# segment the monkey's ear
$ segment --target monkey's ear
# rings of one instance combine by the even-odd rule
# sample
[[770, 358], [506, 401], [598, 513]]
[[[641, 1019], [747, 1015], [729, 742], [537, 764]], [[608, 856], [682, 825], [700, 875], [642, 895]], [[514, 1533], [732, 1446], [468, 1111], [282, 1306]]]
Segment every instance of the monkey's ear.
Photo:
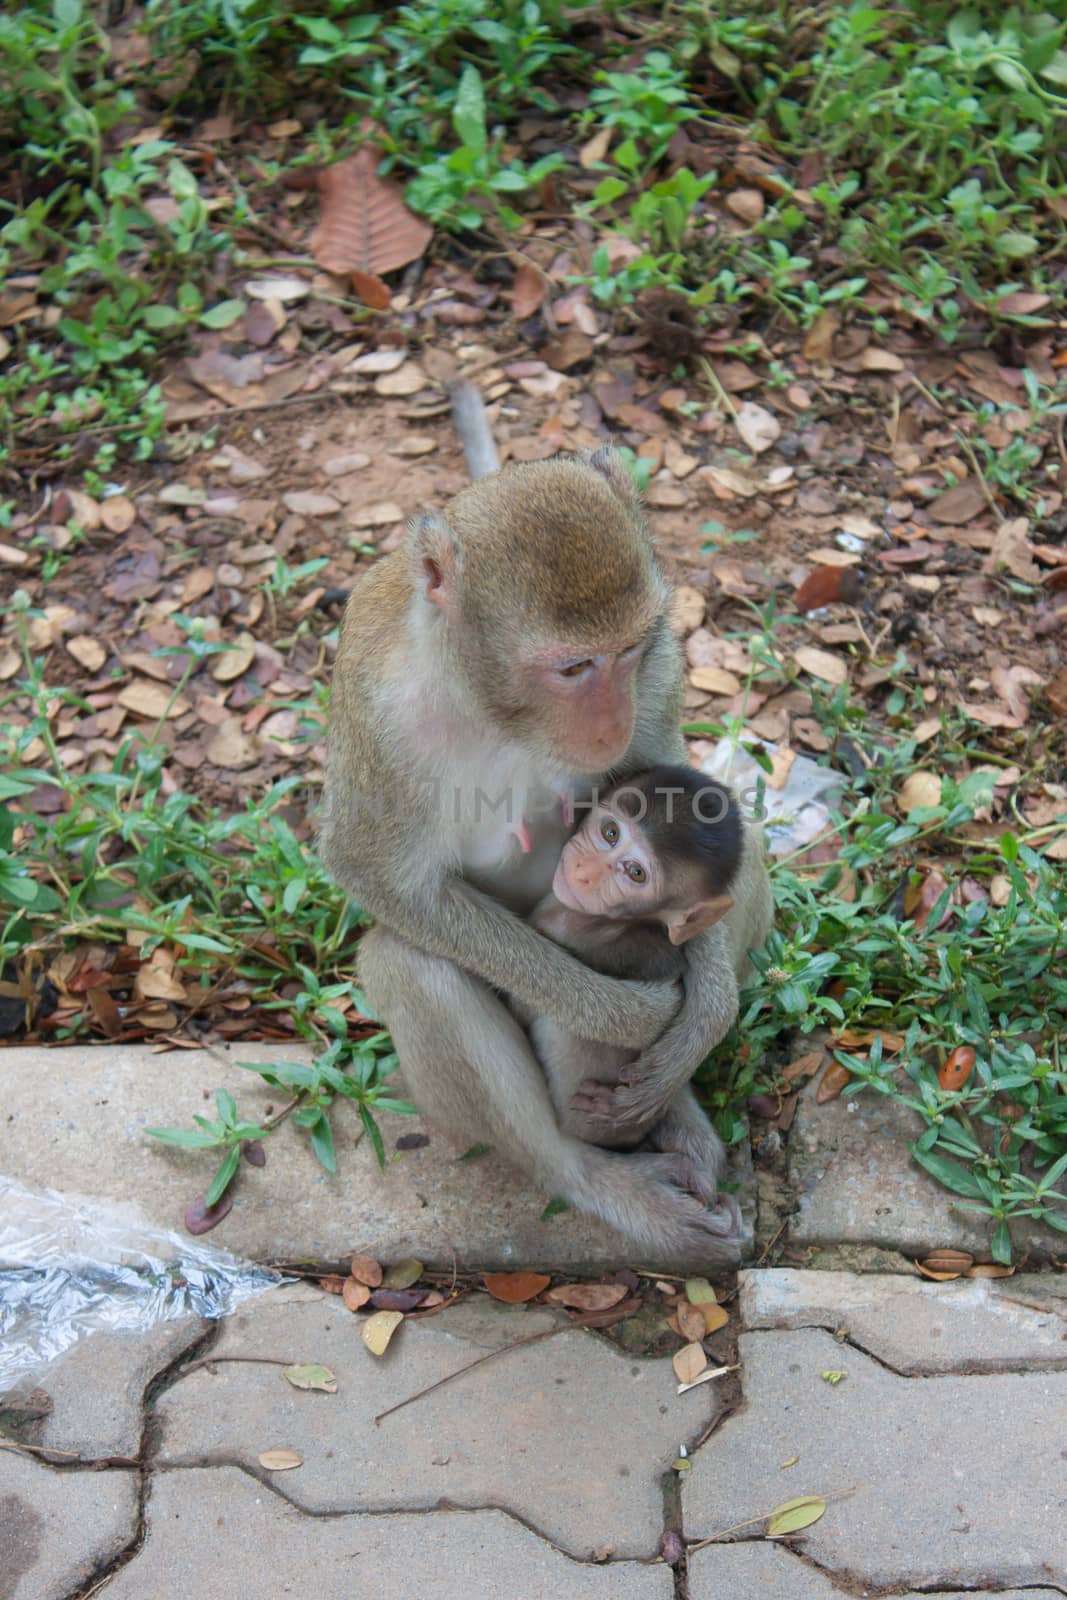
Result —
[[639, 510], [641, 501], [640, 494], [636, 484], [619, 455], [609, 446], [601, 446], [594, 451], [583, 454], [582, 459], [607, 482], [616, 495], [629, 509]]
[[663, 918], [671, 944], [677, 946], [682, 945], [699, 933], [705, 931], [723, 918], [735, 904], [730, 895], [724, 894], [712, 897], [682, 912], [666, 912]]
[[409, 526], [406, 544], [415, 588], [429, 602], [438, 606], [448, 614], [457, 608], [460, 561], [460, 550], [454, 533], [446, 519], [436, 512], [415, 516]]

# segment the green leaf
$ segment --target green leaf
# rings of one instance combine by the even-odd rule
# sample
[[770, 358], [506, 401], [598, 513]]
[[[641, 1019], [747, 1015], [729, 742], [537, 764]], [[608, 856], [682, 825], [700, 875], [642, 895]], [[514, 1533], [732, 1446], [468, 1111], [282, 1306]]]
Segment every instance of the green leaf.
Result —
[[237, 1119], [237, 1106], [233, 1095], [227, 1090], [219, 1087], [216, 1091], [216, 1103], [221, 1121], [225, 1124], [232, 1124]]
[[336, 1160], [332, 1132], [328, 1117], [324, 1112], [320, 1112], [319, 1120], [311, 1127], [311, 1142], [312, 1148], [321, 1165], [332, 1174], [336, 1172]]
[[472, 64], [468, 63], [464, 68], [457, 91], [452, 120], [456, 132], [464, 145], [479, 153], [484, 152], [487, 144], [484, 91], [480, 74]]
[[997, 253], [1010, 259], [1020, 259], [1030, 256], [1038, 247], [1038, 240], [1033, 236], [1017, 230], [1008, 230], [995, 238], [994, 247]]
[[914, 1159], [939, 1182], [952, 1192], [969, 1198], [984, 1199], [986, 1194], [974, 1173], [956, 1162], [933, 1152], [920, 1150], [917, 1144], [912, 1144], [910, 1148]]
[[547, 1220], [556, 1215], [564, 1213], [571, 1209], [568, 1203], [563, 1199], [559, 1197], [554, 1197], [548, 1203], [541, 1214], [541, 1220]]
[[995, 1262], [1010, 1266], [1012, 1257], [1012, 1242], [1007, 1221], [1002, 1219], [995, 1230], [991, 1244], [991, 1252]]
[[241, 1155], [240, 1145], [235, 1145], [230, 1149], [217, 1170], [204, 1199], [205, 1209], [210, 1210], [219, 1200], [229, 1185], [237, 1171]]
[[162, 304], [147, 305], [142, 312], [142, 318], [147, 327], [157, 331], [184, 325], [185, 320], [178, 310], [170, 306]]
[[219, 303], [199, 316], [200, 324], [209, 329], [222, 329], [230, 326], [242, 316], [247, 308], [245, 302], [235, 299], [231, 299]]
[[144, 1132], [152, 1137], [176, 1146], [192, 1148], [209, 1148], [218, 1146], [221, 1142], [220, 1138], [203, 1131], [172, 1128], [146, 1128]]
[[799, 1497], [781, 1504], [770, 1513], [767, 1532], [769, 1538], [796, 1532], [813, 1524], [823, 1516], [826, 1510], [826, 1501], [822, 1497], [811, 1495]]
[[385, 1160], [384, 1146], [380, 1130], [371, 1112], [366, 1104], [359, 1104], [359, 1113], [365, 1132], [370, 1140], [375, 1153], [379, 1168], [384, 1170]]
[[320, 1363], [290, 1365], [283, 1368], [283, 1375], [292, 1386], [300, 1390], [316, 1390], [332, 1394], [337, 1392], [337, 1378], [331, 1369]]

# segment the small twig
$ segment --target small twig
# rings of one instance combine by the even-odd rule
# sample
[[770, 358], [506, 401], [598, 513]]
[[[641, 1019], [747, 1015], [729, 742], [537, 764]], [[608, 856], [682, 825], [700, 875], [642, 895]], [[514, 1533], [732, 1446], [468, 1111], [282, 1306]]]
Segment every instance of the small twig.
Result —
[[788, 1225], [790, 1219], [786, 1217], [779, 1226], [761, 1253], [755, 1264], [757, 1268], [761, 1266], [775, 1246]]
[[204, 1357], [183, 1368], [180, 1374], [181, 1378], [202, 1367], [210, 1367], [223, 1363], [235, 1363], [268, 1364], [285, 1367], [295, 1364], [291, 1358], [272, 1358], [238, 1355], [216, 1355]]
[[490, 1351], [376, 1415], [373, 1419], [376, 1425], [390, 1415], [433, 1392], [437, 1389], [488, 1361], [500, 1355], [553, 1336], [574, 1325], [569, 1323], [559, 1325]]
[[139, 1467], [142, 1463], [135, 1458], [130, 1458], [123, 1456], [110, 1456], [102, 1458], [83, 1457], [79, 1452], [71, 1452], [51, 1447], [36, 1446], [18, 1441], [0, 1440], [0, 1449], [6, 1449], [25, 1452], [47, 1457], [60, 1457], [67, 1460], [90, 1463], [95, 1466], [118, 1467], [126, 1466]]
[[[686, 1546], [686, 1555], [690, 1554], [746, 1528], [768, 1521], [774, 1515], [772, 1511], [744, 1521], [720, 1531], [707, 1538]], [[848, 1496], [856, 1492], [857, 1485], [847, 1489], [826, 1493], [812, 1493], [809, 1499], [827, 1502]]]
[[984, 497], [989, 507], [999, 522], [1003, 523], [1006, 519], [1001, 512], [992, 493], [976, 454], [970, 441], [961, 433], [957, 430], [955, 435], [958, 442], [965, 453], [978, 481]]
[[736, 423], [739, 414], [739, 410], [719, 379], [710, 361], [702, 358], [700, 365], [703, 373], [723, 407]]

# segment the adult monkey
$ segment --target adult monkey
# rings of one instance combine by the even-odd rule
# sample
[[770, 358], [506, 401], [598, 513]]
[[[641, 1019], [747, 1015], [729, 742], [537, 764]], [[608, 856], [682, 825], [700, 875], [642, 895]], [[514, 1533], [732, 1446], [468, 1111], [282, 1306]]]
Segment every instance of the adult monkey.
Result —
[[[688, 1088], [692, 1073], [737, 1015], [737, 975], [770, 926], [770, 893], [759, 838], [749, 833], [730, 917], [692, 941], [684, 1003], [673, 986], [602, 977], [534, 930], [523, 919], [547, 891], [572, 822], [572, 802], [609, 777], [687, 758], [679, 727], [681, 668], [666, 618], [668, 594], [630, 477], [607, 449], [589, 455], [511, 467], [474, 482], [439, 513], [415, 518], [404, 548], [376, 563], [347, 605], [335, 669], [320, 854], [335, 878], [378, 922], [361, 944], [360, 974], [367, 993], [392, 1031], [408, 1087], [426, 1117], [468, 1144], [483, 1136], [533, 1173], [546, 1190], [622, 1229], [638, 1246], [665, 1258], [736, 1259], [736, 1209], [715, 1201], [724, 1148]], [[575, 1101], [585, 1112], [581, 1138], [561, 1134], [540, 1067], [503, 994], [587, 1037], [644, 1051], [623, 1086], [589, 1085]], [[494, 457], [479, 399], [461, 388], [455, 414], [475, 474], [491, 469]], [[650, 1148], [622, 1153], [596, 1147], [596, 1138], [644, 1140]]]

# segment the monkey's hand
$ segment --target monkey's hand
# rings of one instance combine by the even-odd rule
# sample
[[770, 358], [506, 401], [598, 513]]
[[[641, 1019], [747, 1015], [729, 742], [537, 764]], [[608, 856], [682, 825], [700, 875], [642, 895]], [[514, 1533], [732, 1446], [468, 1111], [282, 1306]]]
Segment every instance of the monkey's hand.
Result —
[[613, 1085], [593, 1080], [583, 1080], [571, 1103], [587, 1124], [582, 1136], [592, 1142], [613, 1144], [641, 1140], [661, 1117], [674, 1094], [687, 1083], [710, 1050], [720, 1042], [736, 1018], [738, 1006], [737, 984], [728, 949], [717, 926], [689, 942], [684, 1006], [658, 1039], [621, 1072], [619, 1082]]

